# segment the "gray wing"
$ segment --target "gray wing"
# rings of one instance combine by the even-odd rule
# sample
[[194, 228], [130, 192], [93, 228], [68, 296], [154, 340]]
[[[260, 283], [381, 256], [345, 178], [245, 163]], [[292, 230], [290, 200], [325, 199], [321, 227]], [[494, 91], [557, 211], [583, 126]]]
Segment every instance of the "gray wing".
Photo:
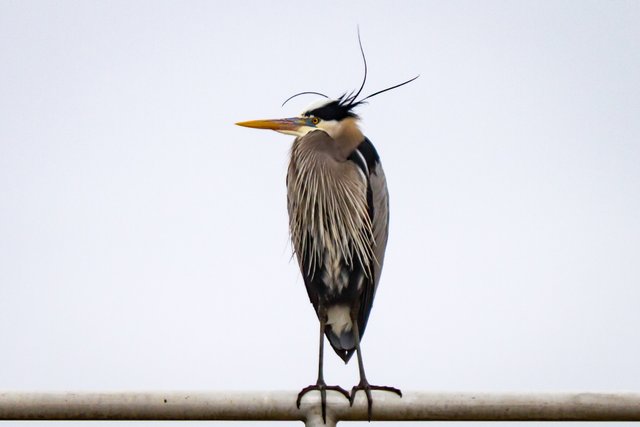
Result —
[[366, 173], [368, 182], [367, 197], [369, 205], [369, 214], [371, 218], [373, 235], [375, 243], [374, 252], [375, 259], [373, 277], [365, 281], [365, 287], [362, 293], [358, 318], [359, 335], [363, 336], [372, 307], [375, 295], [380, 278], [383, 265], [388, 235], [389, 213], [389, 198], [386, 179], [378, 154], [370, 140], [366, 139], [357, 147], [358, 157], [365, 161], [359, 161], [355, 156], [351, 158]]
[[372, 195], [373, 209], [374, 214], [372, 220], [373, 231], [375, 243], [375, 248], [374, 253], [376, 260], [376, 266], [374, 271], [375, 283], [375, 289], [379, 282], [384, 259], [388, 236], [389, 216], [389, 198], [386, 179], [382, 166], [379, 162], [369, 178]]

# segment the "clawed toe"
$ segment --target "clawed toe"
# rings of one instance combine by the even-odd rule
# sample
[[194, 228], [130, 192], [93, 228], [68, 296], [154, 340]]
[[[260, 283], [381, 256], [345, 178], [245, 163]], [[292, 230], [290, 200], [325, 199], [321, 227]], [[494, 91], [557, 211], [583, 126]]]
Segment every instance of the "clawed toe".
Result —
[[352, 407], [353, 405], [357, 391], [360, 390], [364, 391], [367, 399], [368, 419], [370, 422], [372, 418], [372, 405], [373, 401], [372, 399], [371, 390], [375, 390], [391, 392], [396, 394], [402, 398], [402, 391], [394, 387], [387, 386], [383, 386], [371, 385], [365, 381], [361, 381], [360, 383], [352, 388], [351, 393], [349, 400]]
[[302, 397], [307, 393], [314, 390], [319, 391], [322, 393], [326, 390], [330, 390], [338, 392], [342, 394], [346, 399], [350, 400], [350, 393], [342, 387], [338, 386], [330, 386], [322, 384], [313, 384], [304, 388], [299, 392], [296, 403], [298, 410], [300, 407]]
[[298, 409], [300, 408], [301, 400], [304, 395], [309, 392], [316, 390], [320, 392], [321, 396], [321, 409], [323, 421], [326, 425], [326, 390], [330, 390], [338, 392], [342, 394], [346, 399], [350, 400], [350, 395], [346, 390], [339, 386], [328, 386], [323, 383], [316, 383], [308, 386], [302, 389], [299, 393], [296, 401], [296, 405]]

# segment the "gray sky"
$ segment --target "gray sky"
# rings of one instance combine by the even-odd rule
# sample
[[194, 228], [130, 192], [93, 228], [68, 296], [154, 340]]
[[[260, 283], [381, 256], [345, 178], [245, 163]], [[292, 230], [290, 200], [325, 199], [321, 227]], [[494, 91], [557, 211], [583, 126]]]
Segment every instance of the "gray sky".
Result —
[[[291, 137], [236, 127], [234, 121], [293, 116], [315, 97], [299, 98], [280, 108], [282, 101], [298, 91], [315, 90], [335, 96], [359, 86], [363, 74], [355, 27], [359, 26], [370, 67], [365, 95], [420, 74], [415, 83], [380, 96], [359, 109], [364, 130], [381, 154], [391, 193], [391, 230], [384, 273], [362, 347], [370, 381], [409, 390], [512, 391], [640, 391], [640, 3], [635, 1], [445, 2], [154, 2], [4, 1], [0, 10], [0, 390], [296, 390], [316, 380], [317, 322], [289, 247], [284, 182]], [[346, 366], [333, 354], [326, 354], [326, 380], [350, 388], [358, 380], [355, 360]]]

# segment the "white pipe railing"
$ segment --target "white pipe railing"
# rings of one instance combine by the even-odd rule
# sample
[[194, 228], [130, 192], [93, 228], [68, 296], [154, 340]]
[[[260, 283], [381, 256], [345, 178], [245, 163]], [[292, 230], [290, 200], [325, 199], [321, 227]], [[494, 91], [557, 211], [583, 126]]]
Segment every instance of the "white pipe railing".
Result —
[[[304, 421], [309, 427], [322, 425], [318, 392], [304, 395], [300, 410], [295, 405], [297, 392], [221, 392], [108, 392], [104, 393], [82, 392], [0, 392], [0, 420], [255, 420]], [[640, 421], [640, 393], [466, 393], [406, 392], [401, 398], [391, 393], [373, 391], [373, 421], [633, 421]], [[366, 399], [360, 391], [353, 406], [339, 393], [327, 392], [327, 426], [333, 426], [339, 421], [367, 421]]]

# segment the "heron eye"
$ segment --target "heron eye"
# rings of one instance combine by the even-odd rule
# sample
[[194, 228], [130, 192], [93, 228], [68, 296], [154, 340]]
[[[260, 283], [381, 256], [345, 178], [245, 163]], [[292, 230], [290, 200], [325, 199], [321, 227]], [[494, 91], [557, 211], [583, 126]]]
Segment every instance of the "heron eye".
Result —
[[311, 122], [315, 125], [317, 125], [320, 121], [320, 119], [316, 117], [313, 117], [311, 120]]

